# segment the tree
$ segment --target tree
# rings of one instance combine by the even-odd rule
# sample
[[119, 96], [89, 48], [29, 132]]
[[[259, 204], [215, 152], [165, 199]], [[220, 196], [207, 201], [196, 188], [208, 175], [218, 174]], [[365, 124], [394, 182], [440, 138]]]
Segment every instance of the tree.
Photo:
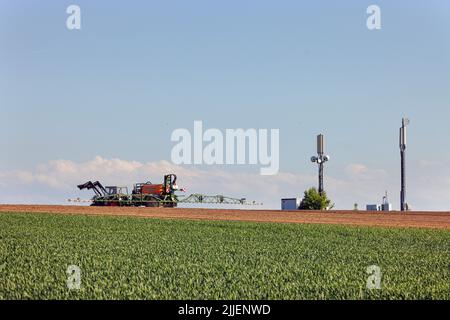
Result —
[[331, 201], [331, 200], [327, 198], [327, 196], [325, 192], [319, 193], [316, 188], [312, 187], [304, 192], [304, 197], [301, 202], [299, 208], [301, 210], [324, 210], [328, 208], [333, 208], [334, 204], [330, 207]]

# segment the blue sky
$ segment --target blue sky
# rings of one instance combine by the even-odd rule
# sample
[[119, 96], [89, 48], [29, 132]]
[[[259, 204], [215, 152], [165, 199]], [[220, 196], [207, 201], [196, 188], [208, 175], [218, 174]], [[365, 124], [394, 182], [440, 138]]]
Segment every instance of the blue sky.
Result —
[[[398, 127], [404, 114], [411, 119], [408, 149], [409, 188], [408, 201], [417, 209], [449, 209], [450, 197], [442, 197], [450, 191], [450, 150], [448, 141], [450, 112], [450, 3], [446, 1], [100, 1], [2, 1], [0, 6], [0, 147], [3, 151], [0, 158], [1, 202], [57, 202], [77, 192], [69, 187], [72, 180], [61, 177], [62, 188], [36, 180], [40, 167], [56, 160], [70, 161], [76, 164], [87, 164], [97, 157], [142, 163], [170, 161], [171, 133], [176, 128], [192, 129], [194, 120], [202, 120], [206, 128], [280, 128], [280, 172], [294, 175], [297, 183], [284, 190], [282, 179], [274, 182], [279, 185], [271, 195], [252, 190], [248, 194], [275, 207], [279, 204], [279, 197], [298, 195], [312, 182], [316, 169], [308, 160], [315, 150], [315, 135], [321, 132], [326, 135], [326, 148], [332, 159], [326, 167], [330, 190], [338, 208], [347, 208], [357, 201], [362, 207], [367, 202], [377, 202], [387, 188], [394, 204], [398, 203], [399, 180]], [[182, 168], [211, 176], [211, 168], [232, 176], [257, 174], [258, 166], [222, 167], [190, 166]], [[366, 9], [371, 3], [381, 7], [382, 30], [370, 31], [366, 28]], [[66, 29], [66, 8], [71, 4], [80, 5], [82, 30]], [[191, 189], [201, 190], [214, 184], [218, 192], [228, 189], [216, 177], [201, 184], [190, 180]], [[17, 172], [28, 172], [34, 177], [23, 187], [13, 178]], [[364, 185], [373, 186], [359, 194]], [[105, 173], [104, 178], [116, 183]], [[117, 178], [128, 182], [125, 175]], [[235, 192], [247, 192], [244, 187]]]

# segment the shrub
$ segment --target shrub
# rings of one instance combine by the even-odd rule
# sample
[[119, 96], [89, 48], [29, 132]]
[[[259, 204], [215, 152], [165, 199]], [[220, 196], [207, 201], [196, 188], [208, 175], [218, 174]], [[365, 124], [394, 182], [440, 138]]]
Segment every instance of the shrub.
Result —
[[325, 192], [319, 193], [316, 188], [312, 187], [304, 192], [304, 197], [300, 204], [299, 209], [302, 210], [323, 210], [333, 207], [334, 205], [330, 207], [331, 201], [327, 196]]

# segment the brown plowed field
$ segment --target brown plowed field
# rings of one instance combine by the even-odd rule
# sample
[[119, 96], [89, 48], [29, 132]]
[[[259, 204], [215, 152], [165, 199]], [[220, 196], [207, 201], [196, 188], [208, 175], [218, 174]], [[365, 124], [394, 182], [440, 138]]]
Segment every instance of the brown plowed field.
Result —
[[450, 229], [450, 212], [414, 212], [402, 213], [398, 212], [380, 213], [374, 213], [363, 211], [292, 211], [258, 210], [203, 209], [173, 208], [149, 208], [127, 207], [100, 207], [78, 206], [26, 205], [0, 205], [0, 213], [11, 212], [42, 213], [95, 215], [126, 216], [130, 216], [154, 218], [184, 219], [199, 220], [224, 220], [241, 221], [287, 223], [304, 223], [372, 226], [397, 227], [410, 227], [431, 228]]

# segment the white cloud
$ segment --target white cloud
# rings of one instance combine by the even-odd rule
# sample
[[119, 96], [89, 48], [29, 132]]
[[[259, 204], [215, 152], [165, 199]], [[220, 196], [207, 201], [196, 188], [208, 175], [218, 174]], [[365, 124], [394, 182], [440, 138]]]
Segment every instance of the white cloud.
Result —
[[345, 170], [349, 177], [350, 178], [356, 180], [376, 180], [385, 179], [387, 175], [386, 171], [381, 169], [371, 169], [366, 166], [362, 164], [350, 164], [346, 166]]
[[425, 159], [421, 159], [423, 160], [419, 160], [418, 163], [421, 167], [430, 167], [445, 166], [450, 164], [450, 162], [445, 160], [440, 160], [432, 159], [434, 160]]
[[[165, 160], [145, 163], [120, 159], [108, 159], [97, 156], [91, 160], [79, 163], [68, 160], [55, 160], [39, 165], [33, 170], [17, 170], [0, 172], [0, 188], [3, 196], [0, 201], [4, 203], [65, 203], [68, 198], [80, 197], [86, 199], [92, 195], [87, 191], [79, 191], [76, 186], [89, 180], [98, 180], [105, 185], [124, 185], [130, 187], [137, 182], [151, 181], [160, 184], [165, 173], [177, 173], [179, 186], [187, 188], [187, 193], [221, 194], [239, 198], [243, 197], [264, 203], [264, 208], [278, 210], [281, 198], [301, 196], [304, 190], [317, 184], [317, 176], [313, 174], [297, 174], [289, 172], [281, 172], [272, 176], [262, 176], [257, 173], [237, 172], [214, 168], [177, 166]], [[343, 176], [338, 178], [329, 175], [325, 175], [325, 185], [327, 193], [339, 209], [353, 209], [353, 202], [358, 202], [362, 210], [366, 204], [379, 202], [385, 190], [397, 190], [399, 183], [384, 169], [370, 168], [363, 164], [354, 163], [342, 168]], [[443, 209], [450, 204], [447, 194], [450, 188], [450, 172], [444, 174], [427, 163], [426, 172], [415, 169], [408, 182], [410, 186], [408, 195], [414, 209]], [[395, 207], [398, 207], [397, 191], [390, 197]], [[420, 162], [418, 168], [425, 167]]]

